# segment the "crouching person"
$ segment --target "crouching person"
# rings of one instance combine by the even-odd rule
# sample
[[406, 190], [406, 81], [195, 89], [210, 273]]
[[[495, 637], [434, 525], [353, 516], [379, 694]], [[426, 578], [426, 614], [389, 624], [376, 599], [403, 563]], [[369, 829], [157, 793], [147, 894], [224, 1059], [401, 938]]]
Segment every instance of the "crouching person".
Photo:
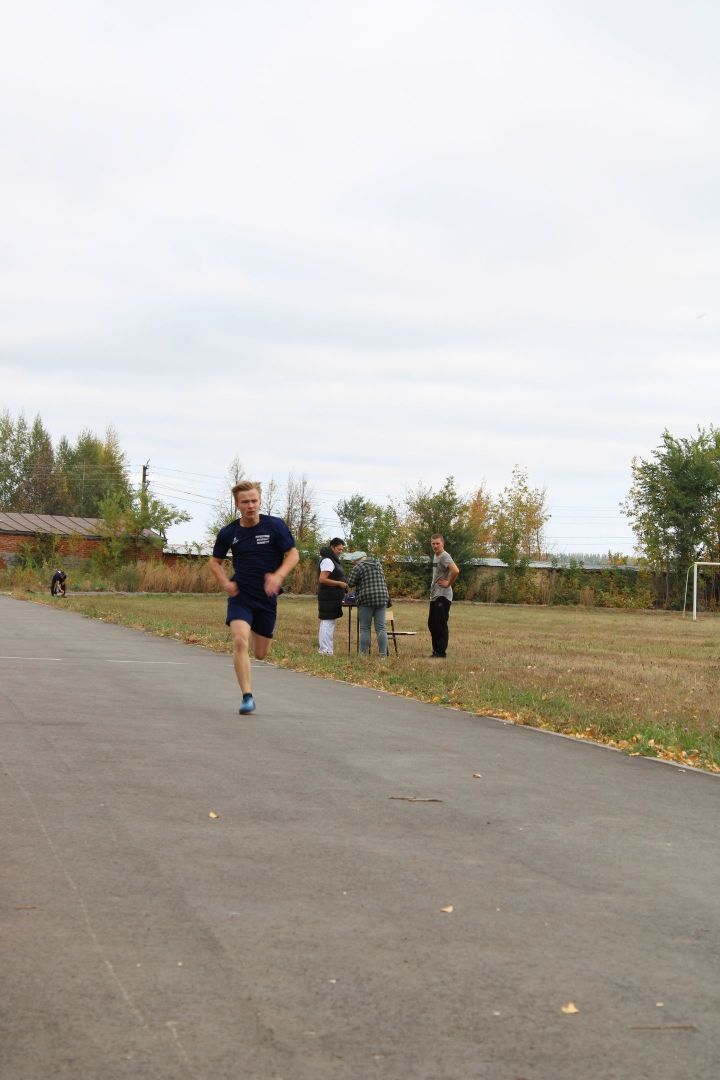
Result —
[[54, 571], [51, 581], [51, 595], [54, 596], [59, 595], [64, 597], [66, 594], [66, 582], [67, 576], [63, 569], [59, 568]]

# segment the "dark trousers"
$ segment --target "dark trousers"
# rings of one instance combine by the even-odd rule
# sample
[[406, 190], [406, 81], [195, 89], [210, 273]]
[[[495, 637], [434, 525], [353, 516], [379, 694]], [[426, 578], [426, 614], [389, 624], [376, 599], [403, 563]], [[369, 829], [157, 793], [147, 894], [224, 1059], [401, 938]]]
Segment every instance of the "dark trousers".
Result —
[[445, 597], [439, 597], [430, 601], [428, 620], [428, 627], [431, 636], [433, 655], [442, 657], [446, 656], [449, 637], [448, 623], [451, 601]]

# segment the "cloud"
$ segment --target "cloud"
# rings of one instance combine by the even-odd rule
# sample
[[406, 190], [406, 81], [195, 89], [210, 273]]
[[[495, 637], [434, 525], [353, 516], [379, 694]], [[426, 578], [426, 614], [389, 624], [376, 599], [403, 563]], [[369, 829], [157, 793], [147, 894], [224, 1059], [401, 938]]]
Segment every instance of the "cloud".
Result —
[[321, 0], [311, 5], [164, 2], [108, 8], [80, 0], [62, 11], [45, 0], [31, 8], [10, 0], [0, 49], [5, 160], [0, 185], [0, 371], [3, 407], [41, 415], [55, 436], [114, 425], [136, 468], [149, 459], [202, 504], [236, 453], [263, 477], [305, 473], [323, 495], [328, 522], [333, 501], [354, 491], [397, 498], [421, 480], [437, 487], [451, 473], [467, 491], [484, 479], [497, 491], [519, 462], [556, 503], [614, 507], [627, 490], [632, 454], [647, 455], [665, 427], [684, 435], [713, 419], [708, 390], [719, 342], [716, 298], [720, 155], [714, 134], [720, 86], [714, 48], [720, 21], [716, 5], [699, 2], [689, 17], [668, 0], [585, 8], [567, 0], [532, 3], [368, 3], [353, 9]]

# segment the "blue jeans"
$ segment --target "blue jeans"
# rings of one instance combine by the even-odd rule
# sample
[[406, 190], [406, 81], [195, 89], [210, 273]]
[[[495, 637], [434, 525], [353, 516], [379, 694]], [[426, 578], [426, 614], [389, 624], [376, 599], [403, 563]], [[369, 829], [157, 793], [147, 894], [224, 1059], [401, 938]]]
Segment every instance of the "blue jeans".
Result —
[[388, 644], [386, 628], [386, 605], [378, 606], [358, 605], [359, 627], [359, 645], [360, 653], [364, 655], [369, 654], [371, 637], [371, 624], [374, 620], [379, 656], [388, 656]]

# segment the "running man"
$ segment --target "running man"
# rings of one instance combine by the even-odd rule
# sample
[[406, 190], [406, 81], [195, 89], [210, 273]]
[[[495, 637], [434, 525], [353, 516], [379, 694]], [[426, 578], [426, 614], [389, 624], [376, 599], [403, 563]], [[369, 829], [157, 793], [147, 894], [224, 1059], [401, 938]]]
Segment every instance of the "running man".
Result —
[[[253, 713], [256, 707], [252, 691], [249, 647], [251, 642], [255, 658], [262, 661], [268, 656], [276, 620], [277, 596], [282, 590], [283, 581], [298, 563], [299, 555], [293, 538], [285, 522], [280, 518], [260, 513], [261, 485], [251, 481], [241, 481], [232, 488], [235, 504], [240, 513], [240, 519], [226, 526], [218, 533], [209, 567], [216, 580], [228, 595], [226, 624], [230, 627], [233, 638], [233, 659], [236, 676], [243, 696], [239, 714]], [[232, 558], [234, 573], [230, 579], [225, 572], [223, 561], [229, 554]]]

